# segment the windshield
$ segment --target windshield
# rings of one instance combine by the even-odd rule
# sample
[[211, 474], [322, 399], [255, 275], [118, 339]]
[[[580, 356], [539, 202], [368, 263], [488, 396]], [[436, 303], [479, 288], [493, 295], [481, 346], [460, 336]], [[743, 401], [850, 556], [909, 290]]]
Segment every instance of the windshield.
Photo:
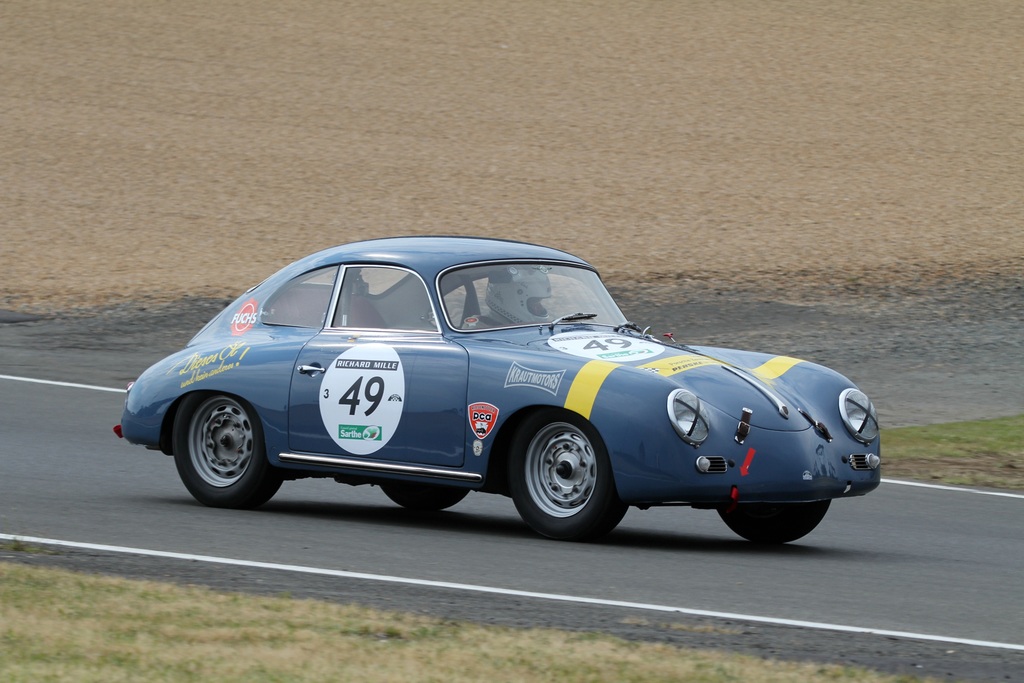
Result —
[[469, 331], [551, 323], [562, 317], [586, 313], [588, 323], [619, 325], [624, 318], [595, 272], [581, 267], [530, 262], [504, 262], [462, 268], [444, 273], [439, 282], [442, 301], [449, 324], [456, 330]]

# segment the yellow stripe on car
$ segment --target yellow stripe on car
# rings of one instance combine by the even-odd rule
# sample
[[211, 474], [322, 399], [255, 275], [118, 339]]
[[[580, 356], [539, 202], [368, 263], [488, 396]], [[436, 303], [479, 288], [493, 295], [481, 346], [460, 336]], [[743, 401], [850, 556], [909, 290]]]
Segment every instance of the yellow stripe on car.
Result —
[[608, 375], [621, 365], [606, 361], [593, 360], [585, 364], [576, 375], [569, 389], [565, 402], [564, 407], [577, 413], [589, 420], [597, 394]]
[[804, 361], [796, 358], [785, 356], [777, 356], [768, 361], [756, 368], [752, 369], [753, 373], [762, 379], [771, 380], [775, 379], [781, 376], [796, 365]]
[[[599, 360], [593, 360], [583, 366], [572, 381], [565, 401], [564, 407], [589, 419], [598, 393], [609, 374], [618, 367], [624, 367], [617, 363]], [[701, 355], [686, 354], [655, 360], [635, 367], [649, 371], [668, 377], [690, 370], [711, 365], [728, 365], [721, 361]], [[776, 379], [803, 360], [786, 356], [778, 356], [749, 371], [766, 381]]]

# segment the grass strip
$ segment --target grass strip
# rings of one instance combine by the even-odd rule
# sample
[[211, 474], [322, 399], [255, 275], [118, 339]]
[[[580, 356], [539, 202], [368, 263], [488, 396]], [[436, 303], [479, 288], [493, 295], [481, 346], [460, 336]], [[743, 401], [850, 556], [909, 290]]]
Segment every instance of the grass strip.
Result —
[[910, 479], [928, 482], [1019, 490], [1024, 490], [1024, 415], [989, 420], [887, 429], [882, 431], [882, 472], [885, 477]]
[[247, 683], [301, 681], [489, 681], [639, 681], [748, 682], [853, 680], [869, 682], [923, 680], [886, 676], [853, 667], [773, 661], [709, 651], [688, 650], [658, 643], [638, 643], [590, 633], [483, 626], [408, 614], [396, 614], [327, 602], [215, 592], [210, 589], [88, 575], [62, 570], [0, 563], [0, 679], [9, 683], [51, 681], [116, 683], [120, 681], [215, 681]]

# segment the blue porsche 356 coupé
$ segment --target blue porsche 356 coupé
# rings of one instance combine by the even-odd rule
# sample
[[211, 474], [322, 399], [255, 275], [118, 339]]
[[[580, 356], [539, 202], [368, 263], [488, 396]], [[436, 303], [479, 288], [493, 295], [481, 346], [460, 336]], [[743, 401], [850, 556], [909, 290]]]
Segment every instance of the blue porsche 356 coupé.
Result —
[[444, 510], [474, 491], [510, 495], [524, 522], [541, 535], [566, 540], [594, 539], [614, 529], [630, 506], [684, 505], [713, 510], [740, 536], [759, 543], [784, 543], [804, 536], [818, 525], [833, 499], [866, 494], [880, 484], [878, 422], [872, 402], [845, 377], [824, 367], [790, 357], [719, 348], [688, 346], [652, 336], [624, 317], [589, 263], [562, 251], [511, 241], [456, 237], [377, 239], [328, 249], [294, 262], [243, 294], [203, 328], [184, 349], [147, 369], [129, 389], [119, 431], [127, 440], [173, 456], [183, 484], [198, 501], [213, 507], [252, 508], [269, 501], [284, 480], [327, 476], [348, 484], [376, 484], [397, 504], [419, 510]]

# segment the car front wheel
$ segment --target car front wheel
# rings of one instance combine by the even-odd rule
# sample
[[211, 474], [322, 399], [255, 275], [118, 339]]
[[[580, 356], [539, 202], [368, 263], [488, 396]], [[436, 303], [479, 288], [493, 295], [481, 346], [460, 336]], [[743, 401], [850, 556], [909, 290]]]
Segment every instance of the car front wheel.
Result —
[[207, 506], [229, 508], [252, 508], [264, 504], [276, 493], [283, 481], [280, 472], [267, 462], [261, 425], [256, 414], [248, 404], [226, 395], [192, 394], [185, 398], [178, 410], [173, 433], [174, 460], [181, 480], [195, 499]]
[[576, 414], [554, 410], [544, 410], [527, 418], [513, 437], [509, 461], [509, 485], [512, 498], [521, 517], [535, 532], [553, 539], [578, 541], [593, 540], [610, 532], [621, 520], [628, 508], [618, 497], [607, 452], [602, 440], [590, 424]]
[[738, 535], [752, 542], [764, 544], [781, 544], [796, 540], [811, 532], [822, 520], [830, 506], [830, 499], [807, 503], [775, 504], [740, 504], [730, 511], [726, 509], [719, 509], [719, 514], [728, 527]]

